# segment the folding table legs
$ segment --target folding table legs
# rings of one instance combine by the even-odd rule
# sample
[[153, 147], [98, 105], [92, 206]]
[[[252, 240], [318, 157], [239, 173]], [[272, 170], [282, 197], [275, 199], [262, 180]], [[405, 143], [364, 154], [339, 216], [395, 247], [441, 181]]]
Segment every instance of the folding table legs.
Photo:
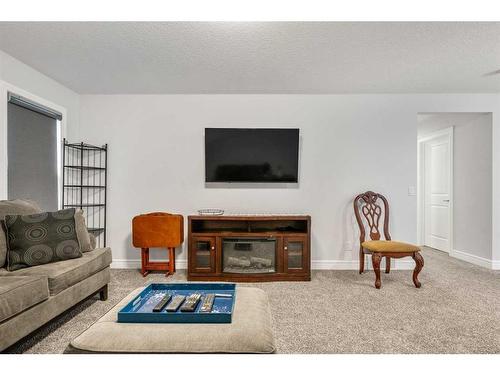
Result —
[[149, 248], [141, 248], [141, 272], [144, 277], [151, 271], [165, 271], [167, 276], [174, 274], [176, 269], [175, 266], [175, 248], [168, 248], [167, 250], [169, 258], [168, 262], [156, 261], [150, 261], [149, 256]]

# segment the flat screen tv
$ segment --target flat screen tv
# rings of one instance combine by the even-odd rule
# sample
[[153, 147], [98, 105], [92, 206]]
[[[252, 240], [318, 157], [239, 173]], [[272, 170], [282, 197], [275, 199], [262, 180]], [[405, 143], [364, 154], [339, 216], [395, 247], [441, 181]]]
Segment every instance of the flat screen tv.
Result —
[[205, 182], [229, 182], [258, 183], [262, 182], [279, 183], [298, 183], [299, 133], [299, 129], [269, 128], [205, 128]]

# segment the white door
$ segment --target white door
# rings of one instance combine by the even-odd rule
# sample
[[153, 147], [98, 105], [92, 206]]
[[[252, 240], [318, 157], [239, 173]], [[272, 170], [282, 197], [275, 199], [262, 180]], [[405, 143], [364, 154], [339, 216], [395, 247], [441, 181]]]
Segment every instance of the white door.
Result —
[[450, 202], [451, 196], [451, 189], [452, 153], [451, 137], [448, 133], [425, 141], [423, 145], [424, 157], [424, 245], [443, 251], [450, 252], [451, 238], [451, 206]]

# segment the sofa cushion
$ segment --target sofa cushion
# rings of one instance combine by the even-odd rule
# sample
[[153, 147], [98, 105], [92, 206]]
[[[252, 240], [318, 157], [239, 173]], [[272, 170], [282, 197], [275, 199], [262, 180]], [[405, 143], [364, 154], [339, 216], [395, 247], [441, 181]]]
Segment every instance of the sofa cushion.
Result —
[[28, 215], [6, 215], [5, 222], [8, 243], [7, 268], [10, 271], [28, 267], [77, 258], [82, 256], [76, 230], [75, 220], [76, 208], [70, 208], [53, 212], [46, 212]]
[[48, 299], [49, 295], [47, 277], [41, 276], [7, 276], [5, 277], [0, 277], [0, 322], [4, 321], [17, 314], [33, 306], [38, 303]]
[[[97, 240], [95, 235], [91, 233], [89, 233], [89, 236], [91, 248], [90, 251], [94, 250], [96, 248], [97, 244]], [[82, 251], [83, 253], [83, 250]]]
[[48, 277], [48, 283], [50, 295], [55, 295], [67, 288], [77, 283], [109, 266], [112, 260], [110, 248], [101, 248], [90, 252], [84, 253], [82, 257], [68, 260], [51, 263], [22, 269], [16, 271], [10, 272], [4, 269], [0, 269], [0, 276], [10, 275], [15, 276], [44, 276]]
[[23, 215], [34, 214], [42, 212], [41, 208], [34, 201], [18, 199], [13, 200], [0, 200], [0, 264], [0, 268], [4, 266], [6, 262], [7, 248], [7, 243], [5, 231], [3, 223], [1, 223], [4, 219], [6, 215]]
[[[45, 300], [15, 316], [7, 320], [0, 323], [0, 364], [5, 374], [5, 367], [3, 362], [1, 353], [6, 349], [19, 340], [84, 299], [92, 295], [110, 282], [110, 269], [108, 267], [66, 289], [60, 293]], [[67, 340], [63, 337], [61, 337], [56, 334], [54, 340]], [[72, 329], [80, 330], [80, 328], [74, 327]]]

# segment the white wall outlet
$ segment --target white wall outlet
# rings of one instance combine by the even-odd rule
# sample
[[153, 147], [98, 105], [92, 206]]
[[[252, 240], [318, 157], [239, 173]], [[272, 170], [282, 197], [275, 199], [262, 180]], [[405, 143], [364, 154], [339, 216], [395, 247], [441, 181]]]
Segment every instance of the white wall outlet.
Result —
[[416, 187], [414, 186], [408, 186], [408, 196], [416, 196]]

